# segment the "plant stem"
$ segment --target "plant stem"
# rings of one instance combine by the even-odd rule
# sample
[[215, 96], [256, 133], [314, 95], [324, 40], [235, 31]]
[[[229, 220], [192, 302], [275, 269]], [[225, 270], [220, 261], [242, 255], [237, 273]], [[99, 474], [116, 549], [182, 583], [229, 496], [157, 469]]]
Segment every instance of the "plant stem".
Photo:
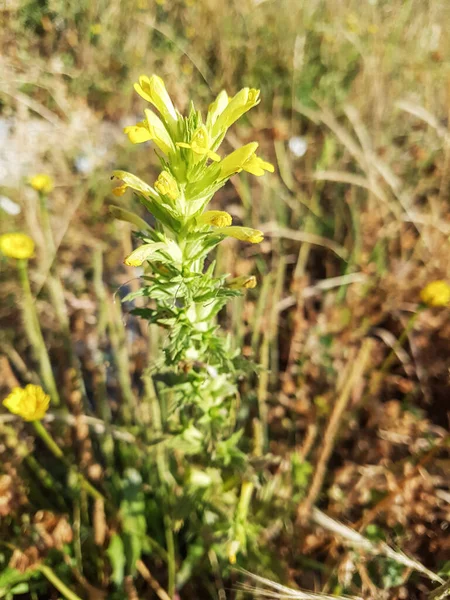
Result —
[[51, 568], [46, 565], [38, 565], [37, 570], [41, 572], [64, 597], [67, 600], [83, 600], [69, 589], [64, 583], [56, 574]]
[[33, 421], [33, 425], [36, 432], [52, 453], [64, 463], [69, 469], [74, 470], [78, 478], [83, 489], [94, 499], [98, 499], [105, 500], [104, 496], [79, 472], [77, 468], [70, 464], [66, 459], [63, 452], [52, 437], [44, 427], [41, 421]]
[[19, 276], [23, 291], [23, 316], [25, 329], [36, 358], [40, 366], [40, 372], [43, 383], [50, 395], [53, 403], [56, 407], [60, 405], [60, 400], [50, 361], [49, 355], [45, 343], [40, 326], [31, 289], [28, 273], [28, 262], [25, 260], [18, 260], [17, 264]]

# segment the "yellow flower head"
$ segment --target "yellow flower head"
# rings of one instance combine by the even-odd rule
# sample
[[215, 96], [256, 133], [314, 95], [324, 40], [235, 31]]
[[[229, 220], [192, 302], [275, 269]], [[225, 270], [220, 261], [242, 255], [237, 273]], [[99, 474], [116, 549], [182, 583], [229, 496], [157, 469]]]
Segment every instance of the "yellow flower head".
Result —
[[223, 159], [220, 164], [220, 178], [227, 178], [234, 174], [242, 171], [245, 165], [255, 153], [258, 147], [258, 142], [252, 142], [237, 149]]
[[232, 218], [230, 214], [224, 211], [213, 210], [207, 211], [200, 216], [197, 220], [197, 225], [208, 225], [221, 228], [230, 226], [232, 222]]
[[163, 170], [155, 183], [155, 187], [159, 193], [168, 197], [174, 201], [179, 197], [180, 193], [176, 179], [167, 171]]
[[45, 415], [50, 403], [50, 398], [40, 386], [30, 384], [23, 388], [16, 387], [12, 391], [3, 401], [3, 405], [12, 413], [20, 416], [26, 421], [30, 421], [41, 420]]
[[264, 235], [262, 231], [254, 229], [248, 227], [230, 226], [232, 227], [224, 227], [216, 230], [217, 232], [227, 236], [229, 236], [239, 240], [251, 243], [259, 243], [264, 239]]
[[102, 27], [101, 23], [95, 23], [90, 26], [90, 33], [95, 36], [97, 36], [101, 34], [102, 32]]
[[434, 307], [439, 307], [446, 306], [450, 304], [450, 285], [442, 280], [436, 280], [438, 281], [431, 282], [421, 291], [420, 296], [423, 303], [429, 306]]
[[256, 287], [257, 281], [255, 276], [240, 276], [227, 281], [227, 287], [231, 289], [252, 289]]
[[28, 179], [28, 181], [31, 187], [37, 191], [47, 194], [53, 190], [54, 186], [54, 181], [52, 177], [46, 174], [37, 174]]
[[8, 233], [0, 236], [0, 251], [6, 256], [17, 259], [28, 259], [32, 257], [34, 253], [35, 247], [34, 241], [27, 235], [22, 233]]
[[234, 96], [223, 111], [218, 117], [213, 127], [213, 137], [216, 137], [220, 133], [225, 131], [246, 112], [258, 104], [260, 100], [259, 99], [260, 91], [256, 89], [244, 88]]
[[153, 111], [146, 109], [145, 112], [146, 119], [134, 125], [125, 127], [124, 131], [128, 136], [129, 140], [134, 144], [137, 144], [152, 140], [165, 154], [168, 154], [175, 149], [173, 142], [165, 126], [161, 120]]
[[124, 131], [128, 136], [129, 140], [134, 144], [139, 144], [151, 140], [152, 138], [148, 129], [147, 124], [144, 120], [134, 125], [125, 127]]
[[166, 89], [163, 80], [159, 77], [153, 74], [150, 78], [144, 75], [139, 78], [139, 82], [134, 85], [135, 91], [143, 98], [155, 106], [167, 122], [171, 123], [177, 120], [177, 114], [171, 99]]
[[124, 259], [124, 264], [128, 266], [135, 266], [133, 267], [141, 266], [145, 261], [150, 259], [157, 251], [165, 247], [165, 244], [161, 242], [145, 244], [141, 246], [136, 249], [129, 255]]
[[203, 125], [198, 128], [194, 132], [190, 143], [178, 142], [176, 145], [183, 148], [189, 148], [202, 159], [205, 155], [212, 160], [217, 162], [220, 161], [220, 156], [216, 153], [210, 150], [211, 142], [209, 134], [205, 126]]
[[274, 169], [273, 165], [263, 160], [259, 156], [253, 155], [243, 164], [243, 170], [244, 170], [254, 175], [259, 176], [265, 175], [263, 174], [266, 171], [273, 173]]

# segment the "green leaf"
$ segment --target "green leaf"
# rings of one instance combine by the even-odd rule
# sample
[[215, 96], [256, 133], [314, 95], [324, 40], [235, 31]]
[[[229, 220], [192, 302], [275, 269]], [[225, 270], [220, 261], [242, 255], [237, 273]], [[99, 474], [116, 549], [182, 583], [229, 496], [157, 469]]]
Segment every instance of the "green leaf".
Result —
[[142, 546], [147, 527], [145, 515], [145, 502], [144, 495], [142, 491], [142, 478], [139, 472], [135, 469], [128, 469], [125, 474], [126, 478], [123, 484], [123, 492], [124, 498], [121, 503], [120, 510], [122, 517], [122, 528], [127, 570], [129, 574], [133, 575], [136, 570], [136, 561], [141, 557], [143, 546]]
[[109, 545], [106, 551], [108, 557], [112, 568], [112, 579], [115, 585], [119, 587], [122, 585], [124, 577], [124, 572], [126, 561], [123, 542], [119, 534], [114, 534], [111, 538]]

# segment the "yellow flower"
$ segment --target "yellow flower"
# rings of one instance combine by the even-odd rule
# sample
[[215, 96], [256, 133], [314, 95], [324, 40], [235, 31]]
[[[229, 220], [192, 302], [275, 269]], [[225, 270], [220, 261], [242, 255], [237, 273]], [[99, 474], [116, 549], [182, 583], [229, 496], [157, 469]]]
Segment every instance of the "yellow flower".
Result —
[[129, 140], [134, 144], [138, 144], [148, 141], [153, 141], [164, 153], [169, 154], [170, 151], [174, 150], [174, 145], [162, 121], [151, 111], [147, 109], [145, 112], [147, 117], [144, 121], [140, 122], [135, 125], [125, 127], [124, 131], [128, 136]]
[[128, 187], [126, 184], [121, 184], [113, 189], [112, 192], [114, 196], [119, 197], [124, 195]]
[[99, 23], [95, 23], [90, 26], [90, 31], [92, 35], [96, 36], [101, 34], [102, 30], [102, 25]]
[[258, 146], [258, 142], [252, 142], [241, 147], [234, 151], [223, 159], [220, 164], [220, 174], [221, 178], [226, 178], [236, 173], [239, 173], [244, 168], [244, 164], [254, 155]]
[[46, 174], [36, 174], [28, 180], [29, 184], [37, 191], [47, 194], [53, 190], [54, 186], [54, 181], [52, 177]]
[[168, 197], [174, 201], [179, 197], [180, 193], [177, 183], [176, 179], [167, 171], [163, 170], [160, 174], [155, 184], [155, 188], [163, 195]]
[[190, 149], [202, 159], [205, 155], [212, 160], [218, 162], [220, 161], [220, 156], [216, 153], [210, 150], [211, 144], [210, 137], [206, 128], [203, 124], [194, 132], [190, 143], [180, 142], [176, 144], [178, 147]]
[[208, 225], [221, 228], [230, 226], [232, 222], [232, 218], [230, 214], [224, 211], [213, 210], [207, 211], [200, 216], [197, 220], [197, 225]]
[[145, 244], [139, 247], [124, 259], [124, 264], [128, 266], [141, 266], [145, 261], [149, 259], [159, 250], [165, 247], [165, 245], [162, 241], [157, 243], [153, 243]]
[[26, 421], [30, 421], [41, 420], [45, 415], [50, 403], [50, 398], [40, 386], [30, 384], [23, 388], [16, 387], [12, 391], [3, 401], [3, 405], [12, 413], [20, 416]]
[[251, 243], [257, 243], [261, 242], [264, 238], [264, 234], [259, 230], [254, 229], [247, 227], [232, 226], [230, 227], [224, 227], [216, 230], [216, 232], [232, 237], [239, 240]]
[[166, 155], [175, 150], [173, 142], [165, 126], [161, 120], [153, 111], [146, 109], [145, 112], [146, 119], [134, 125], [125, 127], [124, 131], [128, 136], [129, 140], [134, 144], [137, 144], [152, 140]]
[[172, 123], [178, 119], [176, 111], [163, 81], [160, 77], [153, 75], [150, 78], [144, 75], [139, 78], [139, 83], [134, 84], [135, 91], [143, 98], [155, 106], [167, 122]]
[[17, 259], [28, 259], [33, 256], [35, 247], [34, 241], [27, 235], [22, 233], [8, 233], [0, 236], [0, 251], [6, 256]]
[[217, 119], [222, 113], [228, 105], [229, 101], [229, 97], [226, 91], [222, 90], [218, 95], [215, 101], [209, 106], [207, 118], [207, 125], [211, 127], [214, 125]]
[[432, 307], [439, 307], [446, 306], [450, 304], [450, 285], [442, 280], [436, 280], [438, 281], [431, 282], [421, 291], [420, 296], [422, 302]]
[[128, 187], [136, 191], [146, 197], [157, 197], [157, 192], [149, 185], [138, 177], [128, 172], [120, 170], [117, 170], [112, 172], [112, 179], [116, 178], [122, 181], [121, 185], [113, 190], [114, 195], [119, 196], [123, 195]]
[[155, 143], [164, 153], [168, 154], [176, 149], [175, 148], [173, 141], [161, 119], [152, 111], [148, 109], [145, 109], [146, 123], [152, 139]]
[[244, 170], [254, 175], [259, 176], [263, 175], [265, 171], [274, 172], [274, 166], [263, 160], [255, 154], [258, 145], [256, 142], [252, 142], [236, 150], [222, 160], [220, 164], [220, 175], [223, 179], [229, 177], [235, 173], [238, 173]]
[[227, 287], [231, 289], [252, 289], [256, 287], [257, 281], [255, 276], [242, 276], [231, 279], [227, 283]]
[[144, 143], [142, 142], [150, 141], [152, 138], [148, 129], [147, 124], [144, 120], [134, 125], [125, 127], [124, 131], [128, 136], [129, 140], [134, 144]]
[[263, 160], [259, 157], [253, 154], [250, 159], [245, 162], [242, 169], [254, 175], [259, 176], [263, 176], [265, 171], [274, 172], [274, 168], [273, 165]]
[[258, 104], [260, 100], [259, 99], [260, 91], [256, 89], [244, 88], [234, 96], [230, 101], [227, 106], [219, 116], [214, 125], [212, 130], [212, 134], [214, 138], [220, 133], [226, 130], [246, 112]]

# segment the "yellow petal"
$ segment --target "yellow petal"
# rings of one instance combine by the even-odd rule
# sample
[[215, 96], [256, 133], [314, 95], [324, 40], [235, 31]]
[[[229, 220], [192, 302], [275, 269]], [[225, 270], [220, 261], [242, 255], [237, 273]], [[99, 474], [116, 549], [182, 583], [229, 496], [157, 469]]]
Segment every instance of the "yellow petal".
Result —
[[54, 186], [54, 181], [52, 177], [46, 174], [36, 174], [28, 180], [31, 187], [32, 187], [37, 191], [42, 192], [48, 194], [53, 190]]
[[253, 155], [244, 163], [243, 168], [246, 171], [254, 175], [259, 176], [264, 175], [265, 171], [274, 172], [274, 168], [273, 165], [263, 160], [255, 155]]
[[149, 131], [145, 122], [140, 122], [135, 125], [126, 127], [125, 126], [124, 131], [128, 136], [129, 140], [134, 144], [144, 143], [142, 142], [151, 141], [152, 137]]
[[208, 225], [221, 228], [230, 226], [232, 222], [232, 218], [230, 214], [224, 211], [213, 210], [207, 211], [200, 216], [197, 220], [197, 225]]
[[129, 255], [125, 258], [124, 263], [128, 266], [139, 266], [143, 264], [143, 262], [149, 259], [159, 250], [165, 246], [165, 244], [161, 242], [145, 244], [139, 247], [135, 250]]
[[254, 155], [258, 146], [258, 142], [252, 142], [241, 147], [234, 151], [223, 159], [221, 160], [220, 171], [221, 178], [227, 178], [234, 174], [239, 172], [243, 169], [243, 165]]
[[177, 182], [175, 179], [168, 171], [164, 170], [160, 174], [155, 184], [155, 188], [163, 195], [165, 195], [174, 201], [179, 197], [180, 193]]
[[30, 384], [23, 388], [15, 387], [11, 393], [4, 399], [3, 404], [9, 411], [20, 416], [27, 421], [39, 420], [43, 418], [49, 406], [50, 398], [40, 386]]
[[217, 232], [221, 233], [227, 236], [232, 237], [239, 240], [251, 243], [257, 243], [261, 242], [264, 238], [264, 234], [259, 230], [254, 229], [246, 227], [232, 226], [218, 229]]
[[441, 307], [446, 306], [450, 304], [450, 285], [446, 282], [442, 280], [438, 280], [429, 283], [420, 293], [420, 297], [423, 303], [433, 307]]
[[34, 253], [35, 247], [34, 241], [28, 235], [21, 233], [8, 233], [0, 236], [0, 251], [6, 256], [17, 259], [28, 259], [32, 257]]

